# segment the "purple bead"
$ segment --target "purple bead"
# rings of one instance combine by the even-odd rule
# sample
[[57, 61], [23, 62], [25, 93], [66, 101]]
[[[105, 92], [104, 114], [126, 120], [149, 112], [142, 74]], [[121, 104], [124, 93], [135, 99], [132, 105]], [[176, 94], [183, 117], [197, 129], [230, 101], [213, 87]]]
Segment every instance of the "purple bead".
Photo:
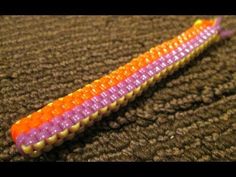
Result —
[[134, 83], [136, 87], [140, 86], [143, 82], [139, 79], [136, 79], [134, 82]]
[[73, 124], [71, 120], [68, 119], [63, 121], [60, 123], [60, 126], [62, 129], [63, 130], [72, 126]]
[[74, 111], [70, 110], [71, 111], [68, 111], [64, 113], [63, 113], [62, 117], [65, 119], [70, 119], [70, 116], [71, 118], [74, 114]]
[[119, 99], [119, 97], [120, 99], [119, 94], [115, 93], [113, 95], [112, 94], [110, 98], [112, 102], [113, 102]]
[[57, 125], [53, 125], [51, 129], [49, 131], [50, 136], [51, 136], [58, 133], [58, 132], [62, 131], [62, 128]]
[[205, 34], [209, 37], [211, 36], [211, 33], [207, 31]]
[[103, 98], [99, 95], [96, 96], [91, 99], [93, 102], [100, 102]]
[[38, 129], [34, 128], [30, 130], [27, 134], [28, 135], [38, 135], [36, 134], [40, 131]]
[[177, 54], [177, 50], [173, 50], [171, 53], [173, 56]]
[[94, 103], [94, 105], [92, 107], [95, 112], [96, 109], [96, 111], [102, 108], [104, 106], [99, 102], [98, 102]]
[[190, 44], [189, 46], [191, 52], [194, 48], [193, 44]]
[[167, 53], [164, 57], [166, 60], [166, 58], [170, 58], [171, 57], [171, 53]]
[[16, 138], [16, 146], [20, 153], [23, 154], [24, 154], [24, 153], [21, 148], [21, 146], [25, 140], [26, 139], [26, 135], [24, 134], [20, 135]]
[[108, 97], [109, 95], [109, 93], [105, 91], [106, 92], [102, 92], [100, 95], [104, 98]]
[[174, 63], [174, 62], [171, 58], [167, 60], [168, 65], [170, 65], [170, 64]]
[[162, 68], [165, 68], [168, 64], [166, 62], [162, 62], [161, 65]]
[[92, 109], [88, 107], [86, 107], [82, 112], [82, 113], [84, 116], [85, 117], [86, 117], [93, 113]]
[[45, 130], [41, 130], [36, 136], [39, 141], [43, 140], [44, 139], [50, 137], [50, 134]]
[[199, 40], [200, 45], [201, 44], [205, 41], [201, 38]]
[[127, 94], [128, 92], [129, 91], [125, 88], [121, 88], [118, 92], [119, 96], [121, 97]]
[[184, 43], [183, 43], [181, 47], [182, 47], [182, 50], [188, 46]]
[[77, 113], [73, 115], [70, 119], [74, 124], [78, 123], [82, 118], [84, 118], [83, 114], [81, 113]]
[[184, 58], [185, 56], [184, 49], [183, 51], [179, 53], [179, 56], [180, 58]]
[[81, 105], [77, 106], [73, 109], [73, 110], [75, 114], [81, 113], [81, 111], [85, 108]]
[[117, 93], [117, 92], [119, 88], [116, 86], [114, 86], [110, 88], [109, 91], [111, 94]]
[[40, 132], [40, 130], [35, 128], [31, 130], [30, 130], [26, 137], [24, 144], [27, 145], [33, 144], [37, 142], [38, 140], [37, 136]]
[[205, 34], [201, 36], [203, 40], [207, 40], [209, 38], [205, 35], [207, 34]]
[[125, 80], [123, 81], [118, 84], [117, 85], [119, 89], [122, 88], [126, 87], [127, 84]]
[[186, 54], [189, 54], [191, 50], [188, 44], [188, 47], [184, 49], [184, 52], [186, 52]]
[[143, 81], [145, 81], [149, 78], [145, 75], [142, 75], [140, 79]]
[[39, 127], [42, 129], [46, 130], [50, 130], [50, 129], [52, 126], [52, 124], [48, 122], [44, 123]]
[[197, 48], [200, 44], [196, 42], [196, 43], [193, 44], [194, 48]]
[[182, 51], [182, 47], [180, 45], [178, 48], [177, 46], [177, 51], [180, 52]]
[[154, 71], [156, 74], [160, 72], [162, 68], [159, 66], [155, 66], [154, 69]]
[[141, 75], [146, 74], [146, 71], [144, 66], [143, 68], [142, 68], [138, 70], [140, 74], [143, 74]]
[[151, 77], [155, 75], [155, 72], [153, 70], [149, 70], [147, 74]]
[[102, 105], [105, 106], [109, 105], [112, 101], [111, 102], [110, 98], [106, 97], [108, 98], [104, 98], [101, 102]]
[[141, 75], [138, 71], [136, 72], [131, 76], [135, 79], [139, 79]]
[[16, 145], [19, 150], [21, 145], [23, 142], [24, 142], [27, 136], [24, 134], [19, 135], [16, 139]]
[[177, 55], [174, 56], [174, 61], [179, 61], [177, 60], [182, 59]]
[[135, 85], [131, 83], [127, 86], [127, 89], [129, 92], [133, 90], [135, 87]]
[[84, 102], [83, 105], [85, 107], [91, 107], [93, 105], [93, 101], [89, 100], [88, 100]]
[[61, 121], [62, 122], [64, 120], [63, 116], [59, 116], [54, 118], [51, 120], [51, 123], [54, 125], [59, 125]]
[[152, 63], [147, 65], [146, 68], [148, 71], [151, 70], [153, 70], [154, 67], [153, 62]]
[[128, 77], [126, 80], [127, 83], [130, 84], [128, 83], [133, 83], [134, 81], [133, 77]]
[[24, 142], [24, 143], [26, 146], [34, 144], [38, 142], [37, 138], [38, 139], [38, 137], [36, 138], [31, 136], [32, 137], [27, 137]]

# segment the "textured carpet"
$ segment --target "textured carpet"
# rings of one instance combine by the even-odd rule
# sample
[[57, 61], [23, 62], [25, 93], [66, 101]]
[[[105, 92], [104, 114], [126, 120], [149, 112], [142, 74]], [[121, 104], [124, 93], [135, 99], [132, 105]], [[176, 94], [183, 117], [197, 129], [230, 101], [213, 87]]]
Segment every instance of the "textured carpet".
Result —
[[[142, 96], [119, 111], [97, 123], [75, 139], [36, 159], [26, 159], [18, 153], [10, 137], [9, 128], [15, 121], [40, 108], [56, 98], [63, 96], [104, 75], [155, 45], [173, 37], [188, 28], [198, 18], [191, 16], [0, 16], [0, 161], [236, 161], [236, 155], [236, 36], [211, 47], [189, 64], [146, 91]], [[236, 20], [235, 16], [224, 17], [223, 26], [235, 28]]]

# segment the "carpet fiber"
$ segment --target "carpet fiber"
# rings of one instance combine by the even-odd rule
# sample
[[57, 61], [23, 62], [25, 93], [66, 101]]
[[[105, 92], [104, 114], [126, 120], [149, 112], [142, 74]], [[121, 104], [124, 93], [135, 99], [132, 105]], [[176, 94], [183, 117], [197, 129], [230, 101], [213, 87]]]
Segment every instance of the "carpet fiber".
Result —
[[[74, 139], [35, 159], [26, 159], [18, 153], [11, 139], [9, 129], [15, 121], [37, 110], [48, 103], [71, 92], [104, 75], [154, 46], [166, 40], [171, 38], [190, 27], [198, 17], [192, 16], [0, 16], [0, 161], [231, 161], [236, 160], [236, 44], [236, 36], [211, 47], [186, 66], [148, 90], [140, 97], [117, 112], [112, 114], [96, 124]], [[236, 19], [235, 15], [223, 18], [223, 26], [235, 29]]]

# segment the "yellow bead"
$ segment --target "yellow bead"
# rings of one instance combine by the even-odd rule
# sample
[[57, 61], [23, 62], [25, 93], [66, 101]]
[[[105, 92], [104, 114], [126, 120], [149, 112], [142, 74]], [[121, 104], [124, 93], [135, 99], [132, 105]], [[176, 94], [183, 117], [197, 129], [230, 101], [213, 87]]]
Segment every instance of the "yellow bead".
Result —
[[49, 144], [54, 144], [57, 140], [57, 135], [54, 135], [46, 139], [46, 142]]
[[117, 100], [118, 104], [122, 104], [124, 102], [125, 98], [125, 96], [121, 97], [121, 98]]
[[194, 26], [201, 25], [202, 24], [202, 20], [200, 19], [199, 19], [195, 21]]
[[139, 95], [140, 89], [141, 91], [141, 86], [138, 87], [134, 89], [134, 93], [135, 95]]
[[68, 129], [67, 129], [63, 130], [63, 131], [58, 133], [58, 137], [63, 139], [64, 138], [69, 134], [69, 133]]
[[145, 81], [141, 86], [141, 88], [142, 90], [146, 90], [148, 87], [147, 81]]
[[87, 117], [81, 120], [82, 125], [87, 125], [88, 124], [90, 120], [89, 117]]
[[93, 120], [97, 119], [99, 113], [98, 112], [97, 110], [96, 112], [91, 115], [90, 118]]
[[117, 102], [115, 101], [109, 105], [109, 109], [114, 110], [116, 108], [117, 104]]
[[151, 77], [148, 81], [148, 85], [153, 86], [155, 84], [155, 80], [154, 77]]
[[27, 154], [31, 154], [33, 151], [33, 149], [31, 145], [27, 146], [23, 145], [21, 147], [24, 153]]
[[35, 150], [39, 151], [45, 147], [45, 142], [46, 141], [42, 140], [37, 143], [33, 145], [33, 146]]
[[103, 108], [98, 111], [103, 115], [107, 112], [108, 108], [108, 106], [104, 107]]
[[73, 133], [75, 133], [79, 130], [80, 126], [80, 123], [78, 123], [74, 125], [69, 128], [69, 131]]
[[133, 95], [133, 91], [130, 92], [125, 95], [125, 98], [129, 100], [130, 99], [131, 99]]

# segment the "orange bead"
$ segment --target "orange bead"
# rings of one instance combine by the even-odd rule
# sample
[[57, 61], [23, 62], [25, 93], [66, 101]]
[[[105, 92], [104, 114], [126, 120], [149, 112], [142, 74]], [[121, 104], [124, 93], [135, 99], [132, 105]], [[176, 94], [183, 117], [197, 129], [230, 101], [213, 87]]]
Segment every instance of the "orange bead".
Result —
[[17, 136], [21, 135], [23, 133], [27, 133], [28, 132], [30, 128], [26, 125], [22, 124], [23, 125], [18, 125], [14, 132], [14, 137], [17, 138]]
[[163, 56], [163, 52], [160, 46], [157, 46], [156, 49], [158, 56], [158, 58]]
[[156, 60], [158, 58], [158, 54], [155, 48], [151, 48], [153, 49], [150, 49], [150, 52], [152, 61]]
[[68, 110], [74, 107], [74, 106], [73, 102], [74, 98], [73, 96], [67, 96], [63, 98], [63, 103], [62, 108], [65, 108], [63, 109]]
[[42, 112], [47, 112], [51, 113], [53, 108], [52, 106], [48, 105], [46, 105], [46, 106], [42, 108]]
[[31, 128], [35, 128], [39, 126], [40, 124], [41, 126], [42, 120], [37, 118], [32, 118], [30, 122], [29, 123], [29, 127]]
[[86, 93], [88, 93], [92, 91], [92, 87], [91, 84], [89, 84], [87, 85], [83, 88], [83, 91]]
[[[49, 121], [53, 118], [53, 114], [48, 112], [46, 112], [42, 114], [41, 118], [41, 122], [44, 123]], [[36, 124], [37, 124], [37, 123], [36, 122]]]
[[133, 73], [137, 71], [137, 67], [136, 69], [135, 67], [131, 62], [127, 64], [126, 63], [126, 68], [132, 72]]
[[105, 90], [111, 87], [109, 84], [109, 82], [110, 78], [106, 76], [104, 77], [103, 77], [100, 79], [101, 83], [100, 88], [103, 90]]
[[93, 95], [90, 93], [83, 93], [82, 97], [81, 97], [83, 100], [87, 100], [91, 98]]
[[63, 100], [62, 99], [59, 99], [55, 100], [52, 104], [52, 105], [54, 108], [57, 107], [61, 107], [63, 103]]
[[19, 123], [19, 125], [24, 125], [22, 124], [26, 125], [31, 121], [32, 117], [28, 118], [24, 117], [26, 118], [21, 119]]
[[60, 107], [54, 107], [53, 111], [52, 109], [52, 113], [55, 117], [56, 116], [60, 115], [64, 112], [66, 111], [61, 107], [63, 106], [58, 106]]
[[97, 95], [101, 93], [102, 91], [102, 89], [98, 86], [95, 84], [93, 84], [92, 93], [95, 95]]
[[20, 128], [19, 130], [20, 126], [19, 128], [18, 124], [14, 124], [11, 128], [11, 135], [14, 141], [15, 141], [18, 135], [19, 135], [19, 132]]
[[142, 67], [146, 66], [148, 62], [148, 61], [145, 57], [144, 55], [141, 55], [139, 59], [139, 66]]
[[116, 77], [112, 76], [108, 83], [110, 86], [113, 86], [119, 83], [119, 81]]
[[34, 119], [32, 118], [36, 119], [40, 119], [42, 115], [42, 112], [35, 112], [31, 114], [31, 119]]
[[152, 56], [151, 56], [150, 52], [146, 52], [144, 55], [147, 61], [148, 60], [149, 60], [149, 63], [152, 59], [151, 60]]
[[78, 90], [73, 93], [73, 97], [76, 99], [80, 98], [81, 100], [82, 98], [83, 92], [80, 88], [80, 90]]
[[83, 103], [83, 99], [78, 97], [77, 97], [73, 99], [72, 103], [76, 106], [77, 106]]
[[126, 78], [124, 74], [125, 73], [120, 72], [117, 76], [118, 77], [116, 77], [118, 81], [122, 81]]
[[134, 67], [139, 68], [138, 63], [139, 65], [139, 58], [134, 58], [131, 62]]

